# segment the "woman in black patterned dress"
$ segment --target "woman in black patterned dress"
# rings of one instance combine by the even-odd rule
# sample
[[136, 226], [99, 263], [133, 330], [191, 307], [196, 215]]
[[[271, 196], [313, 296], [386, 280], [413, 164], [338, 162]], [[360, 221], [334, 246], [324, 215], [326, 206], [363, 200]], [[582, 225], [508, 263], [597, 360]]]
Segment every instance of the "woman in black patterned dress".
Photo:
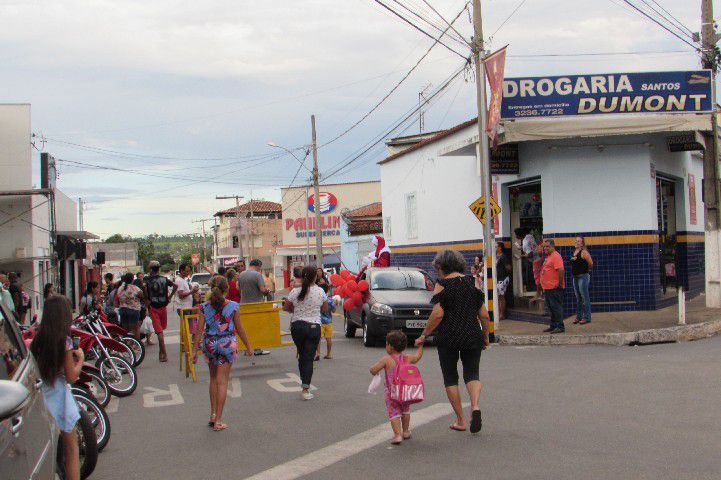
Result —
[[481, 430], [482, 422], [479, 400], [481, 389], [481, 383], [479, 379], [479, 368], [481, 353], [489, 344], [489, 317], [484, 304], [484, 297], [482, 291], [476, 288], [472, 278], [465, 276], [466, 264], [464, 258], [459, 252], [451, 250], [442, 250], [436, 256], [433, 263], [439, 277], [431, 302], [434, 306], [426, 327], [415, 345], [423, 344], [427, 336], [435, 331], [440, 364], [447, 396], [457, 418], [450, 428], [457, 431], [465, 431], [467, 427], [463, 411], [458, 383], [459, 379], [457, 364], [460, 357], [462, 363], [463, 379], [471, 399], [471, 418], [470, 431], [475, 434]]

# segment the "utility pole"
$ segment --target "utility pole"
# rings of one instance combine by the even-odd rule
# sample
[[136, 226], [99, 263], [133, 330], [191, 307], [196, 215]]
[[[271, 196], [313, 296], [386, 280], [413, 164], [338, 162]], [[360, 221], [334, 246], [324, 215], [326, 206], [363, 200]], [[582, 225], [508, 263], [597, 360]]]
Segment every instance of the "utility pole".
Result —
[[719, 38], [715, 30], [712, 0], [702, 0], [702, 15], [701, 22], [702, 32], [702, 59], [703, 67], [712, 70], [712, 104], [711, 127], [712, 134], [711, 149], [708, 144], [704, 154], [704, 196], [705, 218], [705, 288], [706, 306], [710, 308], [721, 308], [721, 194], [720, 190], [718, 126], [716, 94], [716, 44]]
[[481, 7], [480, 0], [473, 0], [472, 4], [473, 10], [473, 23], [474, 33], [472, 50], [475, 66], [476, 87], [477, 91], [478, 133], [478, 144], [480, 164], [481, 184], [481, 193], [485, 200], [483, 232], [483, 242], [486, 270], [486, 279], [485, 290], [488, 310], [492, 321], [489, 334], [492, 342], [495, 340], [495, 330], [498, 325], [498, 318], [495, 313], [494, 302], [494, 295], [493, 258], [495, 250], [493, 247], [490, 199], [491, 195], [491, 184], [489, 150], [489, 142], [486, 132], [487, 117], [486, 112], [487, 108], [485, 78], [485, 69], [482, 59], [484, 48]]
[[310, 230], [309, 217], [308, 200], [310, 195], [309, 191], [309, 187], [310, 186], [306, 185], [305, 190], [305, 199], [304, 203], [305, 213], [305, 225], [306, 247], [306, 266], [310, 266], [310, 245], [309, 232]]
[[316, 268], [323, 268], [322, 238], [322, 224], [320, 208], [319, 176], [318, 167], [316, 136], [315, 116], [311, 114], [312, 138], [312, 148], [314, 165], [313, 170], [314, 200], [315, 219], [316, 221], [315, 227], [316, 235]]
[[254, 256], [254, 235], [255, 233], [253, 228], [254, 224], [254, 216], [253, 193], [251, 189], [250, 208], [250, 217], [249, 222], [248, 229], [250, 233], [250, 243], [248, 248], [249, 256], [252, 259]]
[[191, 222], [194, 223], [201, 223], [202, 227], [203, 242], [202, 247], [202, 254], [203, 252], [202, 260], [204, 265], [206, 265], [207, 261], [206, 248], [207, 248], [206, 239], [205, 221], [210, 221], [213, 219], [200, 219], [202, 220], [198, 220]]
[[[241, 234], [240, 221], [240, 199], [245, 198], [242, 196], [233, 195], [229, 196], [216, 196], [216, 199], [235, 199], [236, 203], [236, 232], [238, 240], [238, 259], [241, 260], [243, 259], [243, 250]], [[231, 245], [232, 247], [232, 240]]]

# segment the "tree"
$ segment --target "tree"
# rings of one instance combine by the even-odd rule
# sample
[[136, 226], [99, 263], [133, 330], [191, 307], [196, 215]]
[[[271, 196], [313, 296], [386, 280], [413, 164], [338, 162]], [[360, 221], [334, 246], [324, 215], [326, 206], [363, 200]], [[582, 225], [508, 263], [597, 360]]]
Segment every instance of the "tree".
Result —
[[144, 271], [147, 271], [148, 267], [148, 263], [152, 260], [155, 254], [155, 250], [153, 241], [147, 238], [137, 238], [138, 248], [138, 255]]
[[112, 235], [105, 240], [105, 243], [123, 243], [129, 240], [125, 237], [124, 237], [119, 233], [115, 233], [117, 234]]

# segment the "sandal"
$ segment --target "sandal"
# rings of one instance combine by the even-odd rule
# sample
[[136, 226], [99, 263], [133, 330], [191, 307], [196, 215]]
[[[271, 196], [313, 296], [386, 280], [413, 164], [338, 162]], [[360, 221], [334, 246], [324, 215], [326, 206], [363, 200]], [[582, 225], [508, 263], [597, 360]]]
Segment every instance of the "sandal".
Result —
[[227, 424], [221, 423], [223, 422], [218, 423], [216, 422], [213, 427], [213, 431], [219, 432], [228, 428]]
[[326, 359], [331, 359], [334, 357], [330, 356], [327, 355], [322, 358]]
[[470, 428], [470, 432], [475, 434], [481, 431], [482, 425], [482, 418], [480, 409], [472, 411], [472, 416]]
[[168, 358], [167, 355], [160, 355], [159, 358], [159, 362], [162, 363], [168, 362]]
[[455, 423], [449, 426], [450, 429], [456, 431], [462, 432], [466, 431], [466, 428], [464, 427], [460, 427]]
[[208, 422], [208, 426], [210, 427], [214, 427], [215, 423], [215, 420], [216, 414], [212, 413], [210, 417], [210, 421]]
[[405, 440], [407, 440], [411, 438], [411, 432], [409, 431], [407, 432], [403, 432], [402, 437]]
[[402, 443], [403, 437], [401, 436], [397, 436], [393, 438], [391, 442], [392, 445], [399, 445]]
[[584, 319], [579, 322], [580, 325], [585, 325], [591, 323], [590, 321]]
[[581, 321], [581, 320], [577, 318], [571, 323], [575, 324], [579, 324]]

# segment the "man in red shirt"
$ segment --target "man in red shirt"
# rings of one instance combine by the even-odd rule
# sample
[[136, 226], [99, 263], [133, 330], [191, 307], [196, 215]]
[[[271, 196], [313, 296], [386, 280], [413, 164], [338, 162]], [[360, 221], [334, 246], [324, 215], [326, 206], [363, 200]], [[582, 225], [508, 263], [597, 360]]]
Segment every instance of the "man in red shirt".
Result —
[[563, 292], [565, 288], [565, 274], [563, 260], [560, 254], [556, 251], [555, 244], [553, 240], [548, 239], [543, 242], [543, 247], [546, 258], [541, 271], [540, 282], [544, 292], [544, 297], [550, 313], [550, 326], [543, 331], [552, 334], [565, 332], [563, 309]]

